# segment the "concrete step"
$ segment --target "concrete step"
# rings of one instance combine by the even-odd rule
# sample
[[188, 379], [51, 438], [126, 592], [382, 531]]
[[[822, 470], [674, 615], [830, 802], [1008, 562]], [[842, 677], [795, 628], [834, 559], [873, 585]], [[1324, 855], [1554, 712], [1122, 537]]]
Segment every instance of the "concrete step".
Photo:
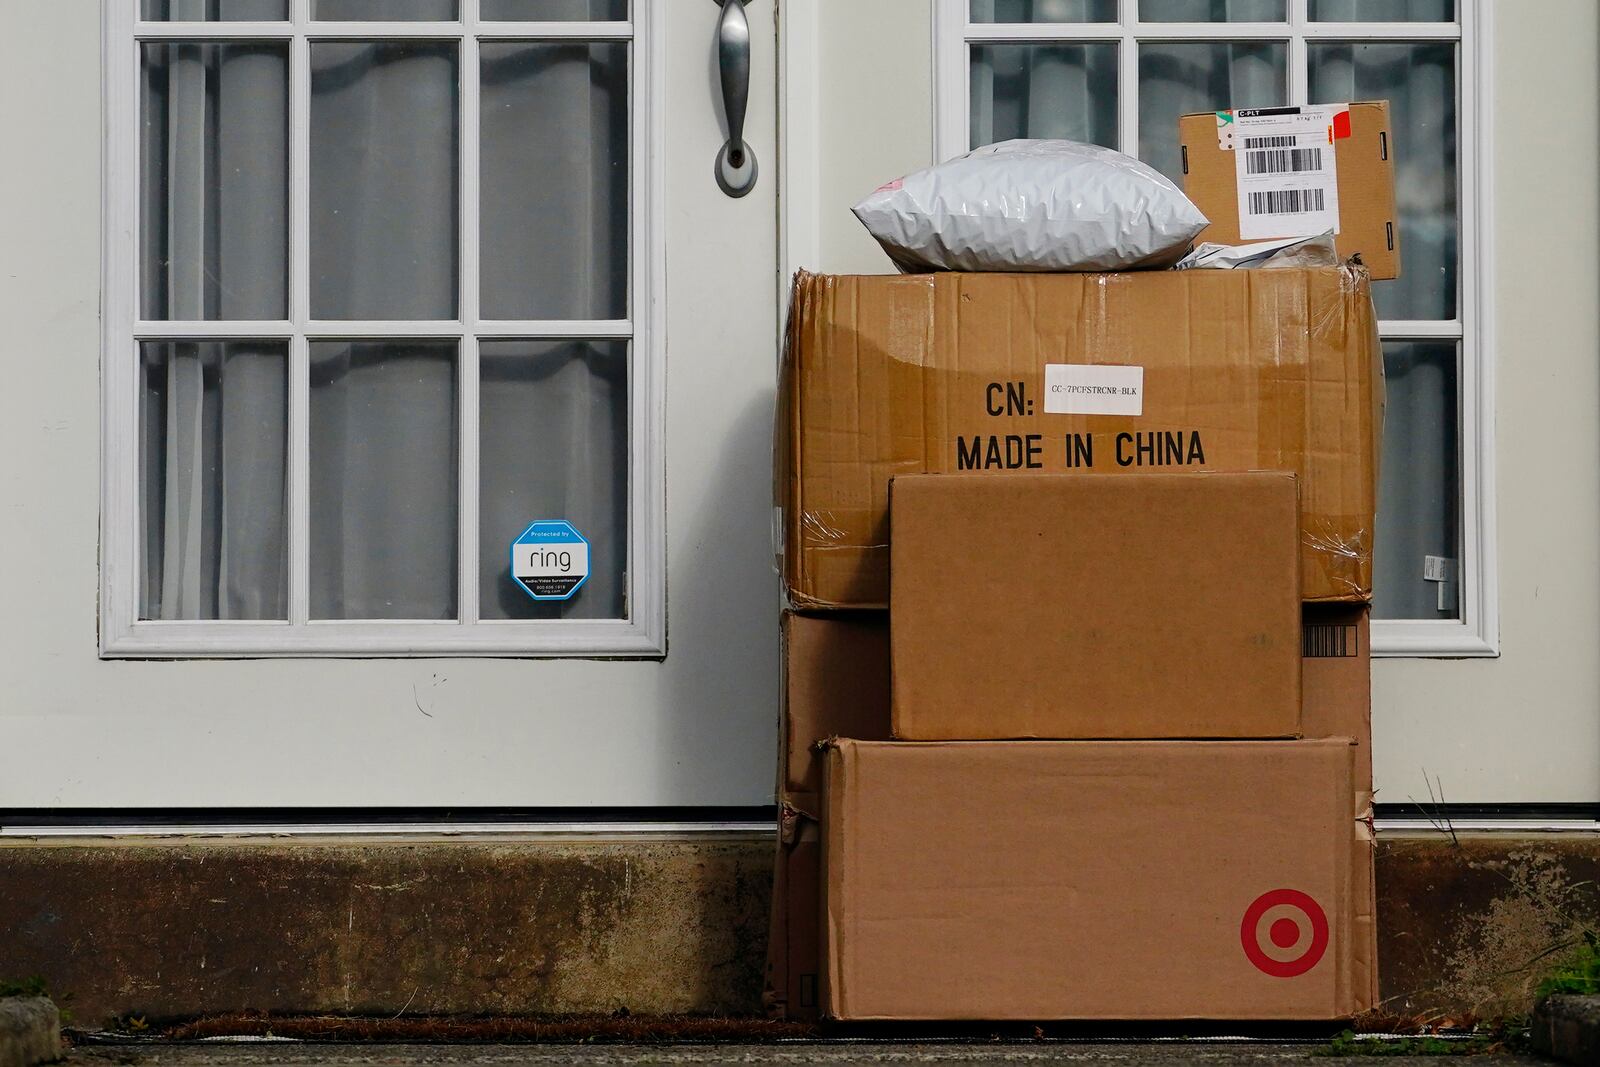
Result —
[[1536, 1049], [1544, 1054], [1564, 1063], [1592, 1066], [1600, 1063], [1600, 996], [1552, 995], [1544, 999], [1536, 1007], [1530, 1023], [1530, 1036]]

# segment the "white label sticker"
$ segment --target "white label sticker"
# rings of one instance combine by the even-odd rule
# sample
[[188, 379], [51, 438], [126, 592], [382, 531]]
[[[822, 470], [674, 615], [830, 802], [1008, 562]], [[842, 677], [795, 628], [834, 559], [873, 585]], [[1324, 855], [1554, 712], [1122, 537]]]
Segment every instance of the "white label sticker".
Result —
[[1337, 116], [1348, 114], [1348, 105], [1323, 105], [1217, 112], [1219, 147], [1235, 153], [1240, 240], [1304, 237], [1339, 231], [1339, 205], [1335, 145]]
[[1065, 414], [1142, 415], [1143, 393], [1143, 366], [1046, 364], [1044, 412]]
[[571, 598], [585, 582], [589, 574], [589, 543], [567, 520], [540, 520], [531, 524], [511, 545], [511, 572], [518, 585], [534, 600], [566, 600]]

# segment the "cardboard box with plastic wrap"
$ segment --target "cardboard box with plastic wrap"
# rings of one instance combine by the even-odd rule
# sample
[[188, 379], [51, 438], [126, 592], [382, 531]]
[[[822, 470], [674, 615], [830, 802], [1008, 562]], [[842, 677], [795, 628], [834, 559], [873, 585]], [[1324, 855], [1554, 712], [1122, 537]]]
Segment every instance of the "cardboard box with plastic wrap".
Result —
[[936, 274], [901, 276], [796, 276], [775, 441], [781, 565], [790, 602], [801, 608], [885, 607], [888, 602], [888, 491], [894, 475], [953, 471], [1115, 474], [1139, 472], [1289, 470], [1300, 477], [1302, 597], [1309, 602], [1370, 600], [1378, 441], [1382, 410], [1382, 364], [1367, 274], [1355, 267], [1261, 271], [1156, 271], [1116, 274]]

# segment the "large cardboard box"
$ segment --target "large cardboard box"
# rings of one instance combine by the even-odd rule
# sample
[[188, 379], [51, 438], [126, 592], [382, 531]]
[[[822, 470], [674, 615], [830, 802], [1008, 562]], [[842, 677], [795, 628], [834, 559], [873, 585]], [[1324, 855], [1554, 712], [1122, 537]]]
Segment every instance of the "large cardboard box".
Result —
[[1145, 272], [1112, 275], [947, 273], [909, 276], [796, 276], [776, 443], [783, 573], [791, 602], [803, 609], [888, 606], [888, 479], [899, 474], [976, 470], [993, 475], [1048, 471], [1114, 475], [1158, 471], [1291, 469], [1301, 477], [1302, 596], [1309, 601], [1362, 601], [1370, 598], [1377, 433], [1381, 432], [1382, 368], [1367, 278], [1357, 269]]
[[1395, 195], [1394, 158], [1388, 103], [1372, 102], [1195, 113], [1181, 117], [1179, 126], [1186, 194], [1212, 222], [1197, 240], [1231, 245], [1274, 238], [1319, 235], [1333, 228], [1340, 258], [1358, 257], [1374, 279], [1399, 278], [1401, 265]]
[[886, 740], [890, 735], [890, 662], [887, 615], [881, 611], [810, 616], [786, 613], [782, 620], [784, 672], [777, 789], [780, 817], [763, 999], [768, 1014], [779, 1018], [816, 1019], [820, 1010], [818, 996], [820, 848], [819, 824], [824, 761], [818, 745], [832, 736]]
[[1345, 739], [1304, 741], [1170, 742], [835, 742], [829, 753], [822, 841], [824, 876], [822, 1001], [825, 1015], [847, 1020], [1244, 1019], [1337, 1019], [1370, 1009], [1376, 995], [1370, 834], [1352, 784], [1352, 748]]
[[891, 485], [891, 622], [893, 735], [902, 740], [1221, 738], [1296, 737], [1300, 732], [1302, 638], [1296, 479], [1291, 472], [1152, 474], [1113, 479], [1051, 474], [996, 478], [973, 474], [897, 476]]

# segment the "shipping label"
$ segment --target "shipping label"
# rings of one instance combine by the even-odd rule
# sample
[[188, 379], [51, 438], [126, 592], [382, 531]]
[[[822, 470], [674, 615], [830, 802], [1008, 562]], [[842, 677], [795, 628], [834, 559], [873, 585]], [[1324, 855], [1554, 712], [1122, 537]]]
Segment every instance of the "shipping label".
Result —
[[1245, 241], [1314, 236], [1339, 230], [1339, 202], [1335, 142], [1350, 135], [1348, 104], [1237, 110], [1217, 113], [1219, 147], [1235, 154], [1240, 239]]
[[1142, 416], [1144, 371], [1142, 366], [1047, 364], [1045, 368], [1045, 389], [1044, 412], [1052, 414], [1084, 414]]

